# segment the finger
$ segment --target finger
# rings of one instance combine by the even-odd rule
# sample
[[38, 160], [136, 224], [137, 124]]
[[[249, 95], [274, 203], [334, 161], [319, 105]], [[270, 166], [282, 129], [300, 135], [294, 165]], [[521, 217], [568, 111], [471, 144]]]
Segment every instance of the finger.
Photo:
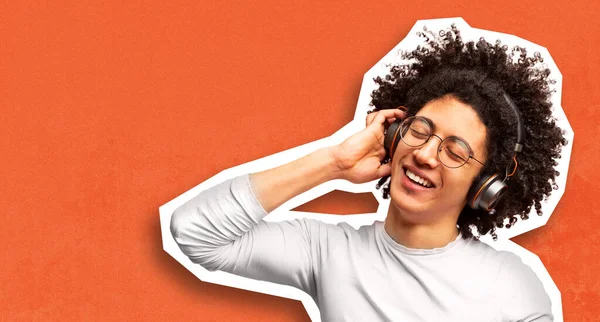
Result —
[[405, 109], [389, 109], [384, 111], [391, 114], [393, 116], [387, 116], [387, 113], [386, 116], [388, 118], [403, 119], [405, 118], [407, 114], [407, 110]]
[[366, 126], [368, 126], [372, 121], [374, 119], [378, 112], [374, 112], [367, 114], [366, 121]]
[[382, 144], [381, 147], [381, 148], [377, 150], [379, 151], [377, 151], [379, 159], [382, 160], [386, 157], [387, 153], [387, 152], [383, 146]]
[[389, 118], [386, 120], [388, 124], [392, 124], [395, 120], [396, 122], [396, 118]]
[[382, 164], [377, 170], [377, 178], [380, 178], [391, 174], [391, 164], [389, 163], [385, 163], [387, 164]]
[[407, 113], [405, 110], [397, 109], [384, 109], [375, 112], [369, 113], [366, 118], [366, 126], [369, 126], [378, 115], [384, 115], [386, 120], [391, 124], [392, 123], [397, 119], [404, 119]]
[[398, 119], [402, 119], [406, 116], [406, 112], [401, 110], [395, 109], [386, 109], [388, 110], [383, 110], [376, 112], [378, 113], [372, 113], [368, 115], [373, 115], [373, 117], [369, 118], [369, 123], [368, 121], [367, 126], [374, 122], [378, 117], [380, 117], [378, 120], [378, 124], [383, 124], [387, 120], [390, 124], [394, 121]]
[[379, 111], [367, 126], [368, 127], [372, 127], [372, 130], [376, 130], [376, 128], [382, 131], [383, 131], [385, 127], [390, 124], [386, 123], [388, 119], [393, 118], [397, 118], [393, 115], [397, 115], [399, 116], [401, 115], [397, 113], [402, 113], [401, 111], [395, 110], [397, 111], [391, 110], [381, 110], [383, 111]]

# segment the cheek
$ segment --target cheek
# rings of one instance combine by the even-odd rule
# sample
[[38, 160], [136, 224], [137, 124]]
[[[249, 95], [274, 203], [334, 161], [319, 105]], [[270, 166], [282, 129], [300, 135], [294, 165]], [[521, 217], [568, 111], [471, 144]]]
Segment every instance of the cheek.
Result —
[[396, 149], [392, 159], [389, 161], [391, 164], [392, 169], [391, 172], [392, 177], [398, 171], [402, 171], [401, 166], [402, 160], [404, 160], [407, 156], [407, 155], [406, 151], [401, 151], [400, 149]]
[[460, 196], [461, 198], [466, 196], [471, 186], [473, 181], [474, 175], [470, 173], [453, 173], [446, 177], [445, 184], [447, 187], [451, 187], [448, 192], [449, 193], [457, 197]]
[[399, 141], [397, 146], [392, 157], [391, 161], [395, 163], [395, 164], [399, 163], [398, 161], [403, 158], [411, 152], [403, 143], [402, 141]]

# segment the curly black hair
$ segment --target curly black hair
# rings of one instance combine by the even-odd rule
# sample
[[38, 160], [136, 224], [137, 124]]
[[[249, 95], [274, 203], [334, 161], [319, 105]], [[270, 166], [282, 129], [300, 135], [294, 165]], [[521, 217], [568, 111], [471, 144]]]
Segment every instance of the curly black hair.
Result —
[[[525, 48], [517, 46], [510, 50], [498, 40], [494, 45], [481, 38], [476, 42], [463, 42], [460, 32], [453, 24], [450, 28], [435, 33], [426, 29], [416, 34], [424, 39], [425, 44], [409, 52], [402, 52], [401, 57], [407, 63], [392, 66], [388, 75], [374, 79], [378, 87], [372, 94], [372, 112], [404, 106], [408, 109], [408, 116], [414, 115], [430, 101], [449, 95], [474, 108], [487, 130], [487, 161], [476, 180], [485, 175], [496, 173], [504, 174], [513, 157], [517, 128], [517, 117], [504, 98], [503, 93], [507, 94], [519, 109], [525, 129], [522, 153], [517, 153], [518, 171], [509, 179], [507, 190], [493, 212], [488, 212], [464, 206], [456, 223], [464, 238], [476, 238], [489, 233], [497, 240], [496, 228], [509, 228], [517, 222], [519, 216], [525, 221], [534, 205], [538, 215], [542, 215], [541, 201], [546, 199], [553, 189], [557, 189], [555, 178], [559, 173], [555, 169], [562, 147], [567, 144], [563, 131], [557, 126], [552, 114], [552, 105], [550, 101], [551, 87], [555, 82], [549, 78], [550, 70], [542, 65], [543, 59], [538, 52], [531, 57]], [[389, 176], [385, 176], [377, 183], [377, 189], [383, 188], [383, 198], [389, 198]], [[387, 157], [382, 162], [388, 163], [391, 158]], [[508, 217], [508, 224], [503, 224]]]

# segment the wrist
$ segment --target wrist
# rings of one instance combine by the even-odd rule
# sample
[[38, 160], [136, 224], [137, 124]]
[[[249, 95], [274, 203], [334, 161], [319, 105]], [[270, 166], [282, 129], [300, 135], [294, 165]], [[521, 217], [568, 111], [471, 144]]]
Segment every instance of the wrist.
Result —
[[338, 160], [337, 154], [338, 146], [337, 145], [333, 146], [330, 146], [323, 149], [325, 155], [327, 160], [327, 168], [330, 173], [330, 180], [339, 179], [344, 179], [344, 169], [340, 165], [339, 158]]

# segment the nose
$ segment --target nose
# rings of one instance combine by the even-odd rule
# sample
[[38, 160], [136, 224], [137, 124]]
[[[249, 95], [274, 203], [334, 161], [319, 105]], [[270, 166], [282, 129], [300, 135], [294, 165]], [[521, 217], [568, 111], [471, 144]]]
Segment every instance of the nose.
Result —
[[413, 151], [413, 155], [414, 155], [417, 162], [421, 164], [426, 165], [432, 168], [436, 168], [439, 164], [438, 155], [438, 150], [440, 143], [440, 139], [436, 136], [432, 136], [426, 143]]

